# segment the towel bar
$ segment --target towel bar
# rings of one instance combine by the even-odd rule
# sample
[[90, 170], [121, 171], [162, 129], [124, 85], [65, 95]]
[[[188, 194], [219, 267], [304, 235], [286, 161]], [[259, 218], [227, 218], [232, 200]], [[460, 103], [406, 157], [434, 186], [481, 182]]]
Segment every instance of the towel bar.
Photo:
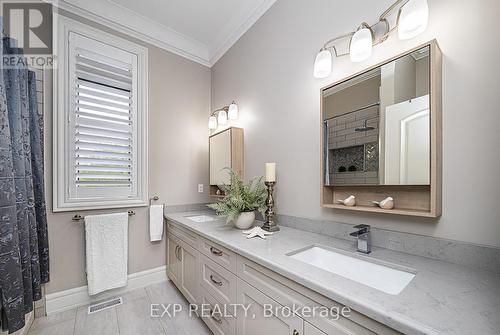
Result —
[[[72, 218], [72, 221], [80, 221], [84, 219], [84, 216], [83, 216], [79, 214], [75, 214]], [[134, 210], [128, 210], [128, 216], [132, 216], [136, 214]]]
[[149, 199], [149, 202], [150, 206], [152, 205], [153, 201], [155, 201], [159, 200], [159, 197], [157, 196], [153, 196], [153, 197]]

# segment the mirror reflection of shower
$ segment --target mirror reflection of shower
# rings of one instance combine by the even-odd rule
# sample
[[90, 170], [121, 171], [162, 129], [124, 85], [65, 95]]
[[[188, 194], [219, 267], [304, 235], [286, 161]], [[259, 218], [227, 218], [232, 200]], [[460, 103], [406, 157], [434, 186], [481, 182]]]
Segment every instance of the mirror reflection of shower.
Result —
[[369, 126], [368, 125], [368, 120], [367, 118], [364, 122], [364, 126], [362, 127], [355, 128], [355, 131], [358, 132], [364, 132], [375, 129], [375, 127]]
[[[379, 166], [379, 142], [378, 138], [379, 134], [379, 113], [380, 101], [375, 101], [349, 111], [344, 110], [345, 112], [339, 115], [334, 115], [324, 121], [325, 133], [328, 136], [324, 139], [327, 144], [325, 147], [325, 179], [328, 184], [347, 185], [379, 184], [378, 174]], [[375, 86], [379, 86], [378, 79]], [[343, 106], [349, 106], [347, 103]]]

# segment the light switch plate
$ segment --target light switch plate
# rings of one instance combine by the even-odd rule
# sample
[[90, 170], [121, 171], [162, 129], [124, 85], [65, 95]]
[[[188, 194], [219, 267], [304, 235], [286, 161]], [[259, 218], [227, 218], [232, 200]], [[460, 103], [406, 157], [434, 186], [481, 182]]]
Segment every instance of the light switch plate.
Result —
[[198, 193], [203, 193], [204, 191], [204, 185], [202, 184], [198, 184]]

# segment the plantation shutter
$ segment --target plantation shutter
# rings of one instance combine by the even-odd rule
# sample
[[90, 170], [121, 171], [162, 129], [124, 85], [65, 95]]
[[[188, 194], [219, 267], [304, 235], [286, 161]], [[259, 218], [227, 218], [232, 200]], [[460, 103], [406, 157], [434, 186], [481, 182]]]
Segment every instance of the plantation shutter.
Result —
[[69, 196], [77, 199], [107, 199], [115, 200], [136, 196], [137, 185], [137, 113], [135, 100], [136, 92], [136, 56], [123, 50], [77, 34], [70, 34], [70, 82], [73, 86], [71, 95], [74, 100], [70, 104], [72, 109], [69, 114], [70, 136], [73, 140], [72, 144], [71, 161], [69, 168]]

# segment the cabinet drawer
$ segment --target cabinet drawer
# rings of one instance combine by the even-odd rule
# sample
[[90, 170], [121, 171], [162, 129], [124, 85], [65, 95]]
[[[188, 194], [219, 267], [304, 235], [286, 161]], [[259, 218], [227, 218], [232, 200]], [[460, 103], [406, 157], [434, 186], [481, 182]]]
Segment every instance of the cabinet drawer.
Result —
[[171, 221], [167, 221], [167, 231], [172, 234], [179, 238], [190, 245], [190, 246], [194, 248], [198, 248], [199, 240], [200, 239], [197, 234], [194, 233], [186, 229]]
[[[284, 306], [318, 307], [323, 306], [330, 309], [333, 308], [341, 311], [344, 306], [315, 292], [310, 290], [299, 284], [249, 260], [241, 256], [238, 256], [238, 263], [237, 276], [262, 292], [266, 295]], [[381, 334], [385, 335], [400, 334], [392, 329], [351, 309], [348, 318], [341, 315], [337, 317], [322, 317], [318, 316], [309, 318], [305, 320], [317, 328], [321, 331], [330, 335], [366, 335]]]
[[276, 302], [242, 280], [238, 278], [238, 303], [249, 307], [246, 316], [242, 309], [238, 309], [237, 328], [237, 335], [251, 335], [255, 334], [278, 335], [303, 335], [303, 329], [304, 321], [299, 317], [291, 313], [285, 316], [280, 313], [273, 313], [265, 311], [272, 305], [273, 309], [281, 307]]
[[304, 335], [329, 335], [321, 331], [307, 322], [304, 322]]
[[215, 335], [232, 335], [236, 334], [236, 319], [232, 316], [224, 315], [219, 314], [213, 311], [219, 311], [223, 314], [224, 312], [224, 305], [220, 303], [208, 293], [209, 292], [204, 291], [201, 296], [201, 302], [204, 306], [203, 308], [207, 309], [210, 305], [210, 310], [208, 313], [200, 310], [200, 315], [203, 320], [214, 334]]
[[237, 255], [233, 252], [213, 242], [203, 238], [200, 238], [200, 245], [199, 250], [204, 254], [210, 259], [222, 266], [231, 272], [236, 273], [237, 261]]
[[203, 255], [201, 255], [200, 260], [201, 272], [200, 270], [201, 278], [201, 286], [209, 292], [218, 301], [224, 304], [228, 304], [235, 303], [236, 299], [236, 276], [230, 272]]

